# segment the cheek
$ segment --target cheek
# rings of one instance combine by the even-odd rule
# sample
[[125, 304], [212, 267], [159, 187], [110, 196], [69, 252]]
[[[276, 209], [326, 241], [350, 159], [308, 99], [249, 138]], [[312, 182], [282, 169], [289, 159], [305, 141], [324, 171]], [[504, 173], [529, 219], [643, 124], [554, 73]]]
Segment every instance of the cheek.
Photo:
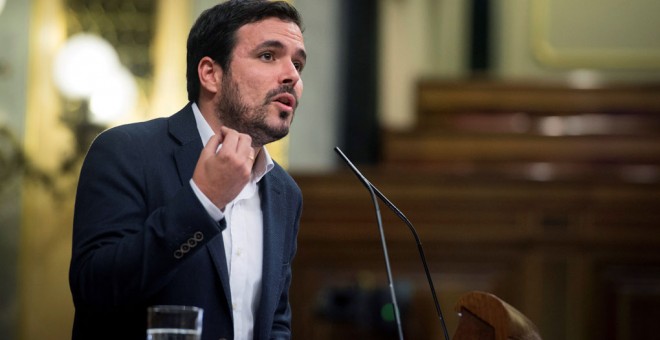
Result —
[[263, 95], [261, 95], [259, 90], [263, 85], [258, 79], [252, 79], [242, 84], [241, 93], [241, 97], [249, 101], [254, 102], [258, 100], [263, 100]]
[[303, 91], [303, 82], [304, 81], [300, 80], [296, 83], [295, 88], [296, 94], [299, 99], [302, 95]]

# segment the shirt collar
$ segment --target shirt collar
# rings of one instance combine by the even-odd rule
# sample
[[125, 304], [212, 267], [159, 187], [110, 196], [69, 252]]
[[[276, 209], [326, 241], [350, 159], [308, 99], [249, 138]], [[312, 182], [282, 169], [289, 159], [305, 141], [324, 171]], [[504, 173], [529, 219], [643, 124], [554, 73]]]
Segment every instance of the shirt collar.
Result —
[[[256, 158], [252, 171], [253, 179], [255, 182], [259, 182], [263, 176], [272, 170], [274, 166], [274, 162], [271, 157], [266, 148], [262, 147]], [[205, 146], [210, 138], [215, 134], [210, 126], [203, 116], [196, 103], [192, 102], [192, 107], [198, 131], [203, 145]]]

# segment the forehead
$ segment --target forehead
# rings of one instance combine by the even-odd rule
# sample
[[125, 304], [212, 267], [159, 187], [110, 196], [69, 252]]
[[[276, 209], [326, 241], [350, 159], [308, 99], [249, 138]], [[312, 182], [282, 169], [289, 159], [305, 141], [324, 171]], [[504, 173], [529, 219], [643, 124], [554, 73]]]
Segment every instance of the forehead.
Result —
[[267, 40], [277, 40], [286, 45], [290, 45], [291, 48], [300, 49], [304, 50], [304, 39], [300, 27], [292, 22], [284, 21], [278, 18], [266, 18], [266, 19], [252, 23], [247, 24], [239, 28], [237, 32], [237, 39], [236, 48], [248, 48], [253, 47]]

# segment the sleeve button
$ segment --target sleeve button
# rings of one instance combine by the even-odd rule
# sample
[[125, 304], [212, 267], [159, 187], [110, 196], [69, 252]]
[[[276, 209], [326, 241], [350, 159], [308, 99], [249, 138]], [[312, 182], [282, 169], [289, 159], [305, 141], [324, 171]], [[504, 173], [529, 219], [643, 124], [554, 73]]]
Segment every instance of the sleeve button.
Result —
[[203, 233], [198, 231], [199, 232], [195, 232], [193, 236], [194, 240], [198, 241], [198, 242], [203, 240], [204, 238], [204, 237]]

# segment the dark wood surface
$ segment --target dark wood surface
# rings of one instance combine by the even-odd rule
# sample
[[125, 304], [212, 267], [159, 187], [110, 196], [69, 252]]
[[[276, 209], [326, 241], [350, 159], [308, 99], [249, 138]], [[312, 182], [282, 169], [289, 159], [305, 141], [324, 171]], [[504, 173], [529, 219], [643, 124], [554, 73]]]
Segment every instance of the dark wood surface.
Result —
[[[657, 86], [639, 87], [610, 87], [600, 90], [579, 90], [556, 85], [424, 82], [420, 84], [419, 126], [413, 131], [383, 133], [383, 160], [377, 165], [361, 170], [414, 223], [421, 238], [450, 333], [454, 335], [459, 319], [451, 309], [464, 294], [474, 290], [491, 292], [518, 309], [538, 326], [542, 339], [649, 339], [660, 316], [660, 192], [660, 97]], [[322, 174], [294, 174], [305, 198], [292, 290], [295, 336], [306, 339], [396, 339], [396, 331], [387, 313], [388, 294], [383, 257], [373, 207], [368, 192], [348, 169]], [[381, 203], [381, 210], [407, 339], [439, 339], [443, 336], [413, 238], [406, 226]], [[553, 117], [581, 117], [583, 122], [628, 122], [625, 127], [587, 130], [587, 134], [547, 136], [539, 127], [545, 122], [557, 122]], [[498, 121], [512, 113], [525, 117], [527, 130], [508, 131]]]

